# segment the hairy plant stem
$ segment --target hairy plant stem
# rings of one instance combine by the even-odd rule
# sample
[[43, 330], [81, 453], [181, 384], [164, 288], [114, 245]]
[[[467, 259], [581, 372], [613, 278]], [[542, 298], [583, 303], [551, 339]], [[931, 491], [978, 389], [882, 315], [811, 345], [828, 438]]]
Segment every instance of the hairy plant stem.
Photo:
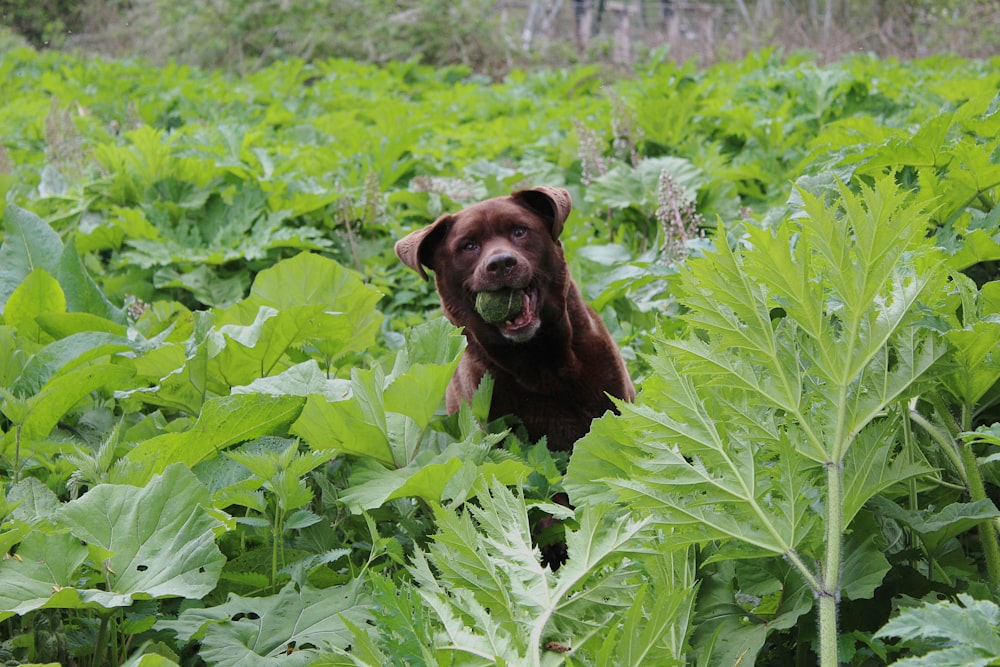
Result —
[[818, 592], [819, 620], [819, 655], [821, 667], [835, 667], [839, 664], [838, 649], [838, 631], [837, 618], [839, 598], [842, 555], [841, 551], [843, 526], [842, 500], [843, 464], [837, 460], [826, 463], [827, 489], [826, 552], [822, 575], [822, 586]]
[[[988, 520], [979, 523], [979, 535], [985, 561], [990, 587], [994, 594], [1000, 593], [1000, 543], [993, 521]], [[971, 500], [975, 502], [987, 499], [985, 487], [977, 459], [971, 443], [959, 440], [958, 444], [966, 472], [968, 488]], [[967, 406], [963, 406], [961, 424], [964, 431], [971, 430], [971, 411]]]
[[[1000, 589], [1000, 544], [996, 530], [992, 521], [987, 520], [979, 523], [979, 536], [984, 555], [989, 583], [992, 591], [996, 594]], [[960, 447], [962, 457], [966, 467], [968, 486], [970, 497], [973, 502], [987, 499], [984, 483], [971, 444], [963, 443]]]

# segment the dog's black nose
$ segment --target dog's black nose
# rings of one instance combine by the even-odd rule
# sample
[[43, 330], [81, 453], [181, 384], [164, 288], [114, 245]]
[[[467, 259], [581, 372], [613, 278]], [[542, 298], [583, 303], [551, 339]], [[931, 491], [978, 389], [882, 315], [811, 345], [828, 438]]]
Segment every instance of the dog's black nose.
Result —
[[518, 261], [516, 257], [509, 253], [499, 253], [489, 258], [486, 265], [486, 270], [492, 274], [500, 274], [508, 271], [512, 268], [517, 265]]

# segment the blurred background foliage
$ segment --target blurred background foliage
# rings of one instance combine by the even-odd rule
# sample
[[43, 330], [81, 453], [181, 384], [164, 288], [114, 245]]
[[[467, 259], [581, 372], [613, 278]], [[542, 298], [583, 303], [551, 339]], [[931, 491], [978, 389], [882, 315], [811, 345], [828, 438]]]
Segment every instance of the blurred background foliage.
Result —
[[342, 57], [376, 63], [410, 60], [430, 65], [462, 65], [496, 78], [515, 68], [535, 65], [562, 66], [598, 61], [626, 67], [647, 60], [650, 52], [661, 50], [677, 61], [695, 60], [700, 66], [740, 58], [765, 46], [780, 46], [788, 50], [809, 49], [826, 61], [857, 52], [907, 59], [945, 52], [966, 57], [991, 57], [1000, 45], [1000, 2], [996, 0], [722, 0], [698, 2], [667, 0], [465, 0], [458, 2], [439, 0], [131, 0], [0, 0], [0, 27], [40, 48], [60, 48], [113, 57], [139, 55], [156, 66], [171, 62], [248, 73], [291, 56], [308, 60]]

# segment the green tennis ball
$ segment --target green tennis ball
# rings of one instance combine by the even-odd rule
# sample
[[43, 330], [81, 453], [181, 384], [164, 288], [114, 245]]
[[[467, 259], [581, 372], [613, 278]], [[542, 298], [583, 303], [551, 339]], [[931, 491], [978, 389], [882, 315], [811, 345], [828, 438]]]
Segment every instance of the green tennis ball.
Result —
[[523, 306], [522, 289], [513, 289], [506, 288], [494, 291], [477, 293], [475, 308], [486, 323], [495, 324], [511, 320], [521, 314]]

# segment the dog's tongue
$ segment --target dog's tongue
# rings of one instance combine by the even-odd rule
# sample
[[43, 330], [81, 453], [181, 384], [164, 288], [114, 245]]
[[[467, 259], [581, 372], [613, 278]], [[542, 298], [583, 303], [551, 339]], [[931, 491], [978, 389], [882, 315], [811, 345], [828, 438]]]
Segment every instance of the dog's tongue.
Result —
[[506, 330], [510, 332], [516, 331], [531, 323], [535, 315], [532, 306], [531, 300], [527, 291], [521, 293], [522, 300], [518, 314], [513, 318], [499, 324]]

